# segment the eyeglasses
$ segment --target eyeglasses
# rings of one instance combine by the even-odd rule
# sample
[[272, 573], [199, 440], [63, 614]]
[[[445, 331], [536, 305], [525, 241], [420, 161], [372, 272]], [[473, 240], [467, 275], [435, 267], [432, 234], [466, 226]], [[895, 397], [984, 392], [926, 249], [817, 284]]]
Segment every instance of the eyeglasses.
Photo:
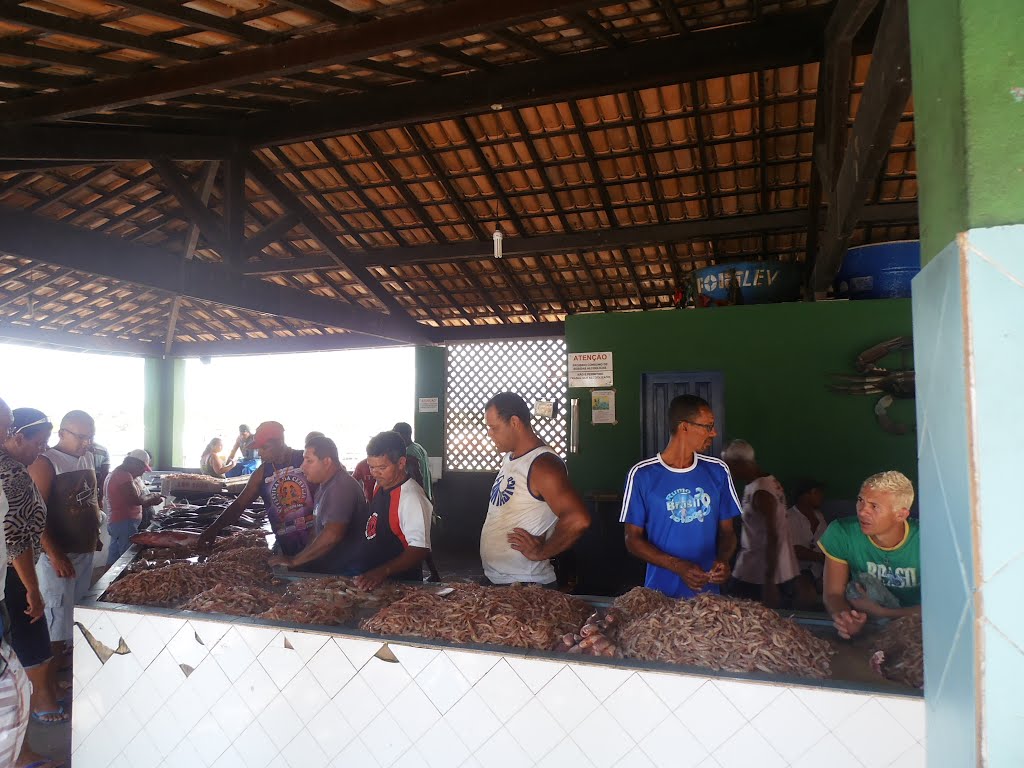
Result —
[[707, 424], [686, 420], [684, 418], [683, 422], [704, 429], [709, 435], [715, 428], [715, 423]]
[[94, 435], [82, 435], [64, 427], [61, 431], [66, 432], [72, 435], [82, 442], [93, 442], [94, 439]]
[[34, 421], [16, 428], [12, 424], [8, 431], [8, 436], [12, 437], [30, 428], [43, 425], [50, 425], [50, 422], [46, 416], [43, 417]]

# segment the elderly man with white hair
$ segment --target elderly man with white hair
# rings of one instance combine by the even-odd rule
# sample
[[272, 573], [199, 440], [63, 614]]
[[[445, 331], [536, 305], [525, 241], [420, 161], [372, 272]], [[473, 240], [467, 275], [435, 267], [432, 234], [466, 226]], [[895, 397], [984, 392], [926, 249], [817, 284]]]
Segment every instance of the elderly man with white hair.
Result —
[[740, 549], [734, 569], [729, 591], [734, 596], [761, 601], [772, 607], [792, 601], [796, 578], [799, 574], [799, 566], [790, 537], [785, 493], [782, 486], [774, 476], [763, 471], [757, 463], [754, 449], [748, 441], [736, 439], [730, 442], [722, 452], [722, 458], [728, 465], [733, 478], [745, 484], [742, 499], [742, 529]]
[[921, 567], [918, 522], [908, 518], [915, 494], [911, 481], [899, 471], [887, 471], [870, 476], [861, 486], [856, 505], [857, 516], [842, 518], [831, 523], [817, 544], [826, 556], [824, 575], [824, 601], [840, 637], [851, 638], [862, 630], [868, 618], [894, 618], [921, 613]]

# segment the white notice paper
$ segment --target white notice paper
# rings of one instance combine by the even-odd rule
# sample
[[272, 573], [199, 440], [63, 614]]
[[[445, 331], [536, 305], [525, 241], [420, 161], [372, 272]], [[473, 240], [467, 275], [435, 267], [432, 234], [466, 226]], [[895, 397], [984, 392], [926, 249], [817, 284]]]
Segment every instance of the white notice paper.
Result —
[[568, 384], [569, 388], [578, 387], [605, 387], [613, 385], [613, 352], [593, 352], [589, 353], [577, 352], [568, 354]]
[[615, 390], [595, 390], [591, 392], [592, 406], [592, 424], [616, 424]]
[[437, 413], [439, 410], [439, 397], [422, 397], [418, 399], [418, 409], [420, 413]]

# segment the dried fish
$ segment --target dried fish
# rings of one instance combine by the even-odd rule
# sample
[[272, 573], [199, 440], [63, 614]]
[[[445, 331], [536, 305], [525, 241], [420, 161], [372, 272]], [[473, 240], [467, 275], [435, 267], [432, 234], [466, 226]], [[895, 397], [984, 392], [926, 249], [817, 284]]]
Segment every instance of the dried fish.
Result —
[[870, 662], [873, 670], [887, 679], [915, 688], [924, 688], [922, 621], [919, 616], [904, 616], [891, 621], [871, 640], [871, 647], [875, 649]]
[[682, 664], [736, 672], [758, 672], [818, 678], [830, 676], [830, 657], [835, 652], [831, 644], [759, 603], [705, 594], [686, 600], [674, 600], [625, 624], [618, 632], [619, 648], [625, 657]]
[[485, 587], [471, 584], [451, 584], [452, 593], [441, 596], [434, 590], [416, 590], [382, 609], [374, 616], [362, 623], [362, 629], [383, 634], [413, 635], [462, 643], [484, 643], [536, 649], [551, 649], [564, 634], [575, 632], [592, 610], [582, 601], [556, 591], [532, 586]]
[[188, 600], [181, 608], [188, 610], [209, 613], [218, 613], [241, 616], [250, 616], [262, 613], [279, 600], [279, 596], [258, 587], [218, 584]]

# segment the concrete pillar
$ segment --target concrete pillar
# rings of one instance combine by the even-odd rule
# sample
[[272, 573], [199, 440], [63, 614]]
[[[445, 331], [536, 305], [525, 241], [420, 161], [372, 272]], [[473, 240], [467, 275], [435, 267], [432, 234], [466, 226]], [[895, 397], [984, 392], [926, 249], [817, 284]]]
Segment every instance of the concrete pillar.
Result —
[[144, 423], [145, 445], [153, 456], [153, 468], [164, 470], [182, 466], [183, 461], [182, 438], [184, 419], [184, 360], [169, 358], [147, 358], [145, 362], [145, 390]]
[[1017, 475], [1024, 460], [1020, 429], [1024, 422], [1024, 245], [1024, 36], [1024, 4], [1018, 0], [910, 0], [916, 138], [918, 143], [923, 270], [913, 284], [913, 317], [916, 361], [927, 719], [927, 758], [930, 768], [973, 765], [999, 768], [1024, 765], [1024, 702], [1016, 689], [1024, 678], [1024, 615], [1018, 611], [1024, 579], [1024, 526]]

